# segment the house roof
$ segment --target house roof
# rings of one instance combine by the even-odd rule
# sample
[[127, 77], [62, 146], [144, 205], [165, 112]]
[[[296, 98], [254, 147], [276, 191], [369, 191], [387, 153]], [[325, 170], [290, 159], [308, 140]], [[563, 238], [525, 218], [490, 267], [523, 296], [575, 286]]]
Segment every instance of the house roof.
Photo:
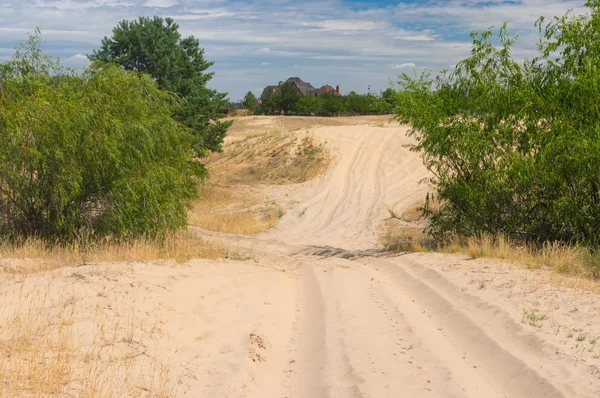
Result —
[[341, 95], [337, 93], [336, 89], [329, 85], [325, 85], [317, 89], [317, 95], [332, 94], [335, 96], [337, 96]]
[[286, 80], [287, 85], [288, 84], [292, 84], [296, 85], [296, 86], [304, 96], [310, 94], [316, 94], [317, 90], [310, 83], [302, 81], [299, 77], [291, 77]]
[[278, 86], [266, 86], [261, 95], [262, 100], [263, 99], [268, 95], [270, 95], [273, 91], [278, 89]]

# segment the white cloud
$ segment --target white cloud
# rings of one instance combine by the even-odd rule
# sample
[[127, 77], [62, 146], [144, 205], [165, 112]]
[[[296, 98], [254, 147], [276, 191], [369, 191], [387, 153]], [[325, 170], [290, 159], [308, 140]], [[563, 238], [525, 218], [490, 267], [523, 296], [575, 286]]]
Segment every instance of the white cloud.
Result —
[[[135, 3], [116, 0], [105, 0], [79, 1], [67, 0], [45, 1], [38, 0], [35, 2], [31, 2], [25, 1], [28, 6], [38, 8], [53, 8], [61, 10], [72, 10], [105, 7], [131, 7], [135, 5]], [[160, 0], [153, 0], [158, 1]]]
[[190, 21], [203, 20], [215, 19], [220, 18], [232, 17], [236, 15], [234, 12], [232, 12], [221, 10], [205, 10], [205, 11], [184, 15], [175, 16], [172, 18], [179, 20], [186, 20]]
[[423, 35], [413, 35], [411, 36], [397, 36], [393, 38], [397, 39], [411, 41], [431, 41], [435, 40], [435, 36]]
[[178, 0], [149, 0], [144, 3], [144, 6], [149, 7], [153, 7], [166, 8], [174, 6], [178, 4]]
[[80, 53], [78, 53], [69, 58], [69, 60], [80, 62], [84, 61], [88, 61], [88, 60], [87, 56]]
[[309, 57], [312, 59], [324, 60], [335, 61], [340, 61], [361, 60], [385, 60], [385, 57], [372, 56], [366, 55], [315, 55]]
[[86, 55], [79, 53], [76, 54], [66, 59], [66, 63], [70, 65], [82, 67], [84, 67], [88, 66], [90, 62]]
[[396, 64], [392, 67], [396, 69], [407, 68], [415, 68], [416, 66], [416, 64], [411, 62], [409, 63]]
[[321, 22], [316, 22], [313, 26], [319, 27], [323, 30], [328, 31], [343, 31], [366, 30], [373, 30], [380, 26], [376, 23], [371, 21], [351, 20], [326, 20]]
[[[66, 63], [73, 65], [85, 64], [84, 54], [90, 54], [119, 21], [135, 19], [141, 15], [173, 16], [184, 36], [192, 35], [198, 38], [208, 60], [216, 63], [211, 69], [216, 75], [209, 85], [221, 91], [229, 91], [232, 98], [240, 97], [252, 87], [263, 87], [293, 75], [317, 84], [338, 83], [348, 91], [365, 92], [369, 84], [374, 91], [388, 87], [388, 79], [404, 68], [426, 67], [436, 72], [469, 56], [471, 47], [470, 31], [486, 29], [490, 25], [500, 26], [506, 20], [510, 29], [521, 36], [512, 51], [514, 58], [521, 59], [535, 55], [538, 34], [532, 23], [541, 15], [563, 15], [568, 8], [574, 8], [574, 13], [581, 13], [585, 0], [522, 0], [509, 2], [502, 0], [432, 0], [417, 2], [397, 1], [395, 6], [377, 6], [375, 2], [362, 1], [361, 9], [353, 8], [341, 0], [17, 0], [0, 0], [0, 34], [2, 38], [0, 56], [6, 59], [18, 45], [38, 26], [42, 27], [42, 47], [52, 55], [60, 56]], [[405, 64], [397, 60], [411, 60]]]

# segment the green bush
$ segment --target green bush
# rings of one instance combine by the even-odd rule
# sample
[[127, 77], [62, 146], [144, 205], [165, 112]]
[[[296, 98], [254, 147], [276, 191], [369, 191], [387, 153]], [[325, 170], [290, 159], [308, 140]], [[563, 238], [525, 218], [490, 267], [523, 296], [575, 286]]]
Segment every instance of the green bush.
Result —
[[366, 114], [371, 113], [390, 113], [393, 107], [390, 102], [370, 94], [359, 94], [352, 92], [345, 96], [336, 96], [329, 94], [318, 96], [311, 95], [299, 96], [295, 88], [289, 84], [285, 84], [274, 93], [268, 92], [261, 98], [262, 103], [257, 112], [266, 114], [277, 113], [306, 115], [327, 116], [346, 113]]
[[[436, 192], [425, 207], [425, 213], [431, 217], [431, 229], [436, 236], [457, 235], [505, 234], [514, 239], [539, 242], [558, 241], [596, 246], [600, 243], [600, 109], [595, 104], [600, 103], [600, 0], [587, 1], [591, 14], [583, 16], [564, 15], [545, 25], [542, 18], [537, 23], [542, 35], [538, 57], [520, 64], [511, 57], [511, 48], [515, 39], [503, 26], [497, 42], [491, 31], [473, 34], [472, 56], [458, 64], [455, 70], [432, 79], [428, 73], [412, 78], [403, 74], [398, 92], [393, 95], [398, 119], [413, 126], [412, 135], [418, 141], [411, 149], [421, 152], [426, 165], [433, 174], [431, 181]], [[432, 200], [439, 202], [439, 209], [430, 205]]]
[[296, 110], [299, 114], [304, 114], [308, 115], [313, 114], [321, 114], [323, 111], [323, 101], [319, 97], [311, 95], [307, 95], [309, 96], [304, 96], [298, 99], [298, 101], [295, 106]]
[[187, 128], [172, 118], [172, 111], [178, 100], [160, 89], [150, 76], [127, 72], [112, 65], [79, 74], [62, 69], [57, 63], [41, 53], [37, 34], [16, 53], [13, 60], [0, 66], [0, 233], [6, 237], [21, 237], [36, 236], [52, 241], [70, 241], [82, 234], [109, 235], [122, 238], [155, 237], [186, 225], [186, 207], [196, 192], [196, 186], [203, 170], [191, 159], [193, 139]]

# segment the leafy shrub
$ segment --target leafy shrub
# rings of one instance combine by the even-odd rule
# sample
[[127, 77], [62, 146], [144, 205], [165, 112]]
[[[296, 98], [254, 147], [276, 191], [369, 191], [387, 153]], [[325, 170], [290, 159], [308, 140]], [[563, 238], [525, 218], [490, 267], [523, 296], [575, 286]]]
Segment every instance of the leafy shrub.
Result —
[[413, 126], [412, 135], [418, 142], [411, 148], [423, 154], [424, 162], [434, 176], [431, 181], [437, 193], [428, 199], [438, 201], [441, 205], [437, 211], [425, 205], [425, 213], [431, 217], [431, 231], [438, 236], [457, 235], [474, 236], [490, 233], [494, 235], [503, 234], [513, 239], [538, 242], [557, 241], [597, 246], [600, 242], [600, 108], [592, 105], [600, 102], [599, 69], [600, 65], [600, 0], [586, 2], [592, 13], [584, 16], [565, 15], [545, 25], [542, 18], [537, 23], [542, 35], [538, 57], [518, 64], [510, 55], [515, 38], [508, 33], [505, 26], [500, 30], [498, 47], [490, 30], [473, 34], [472, 56], [458, 64], [452, 73], [443, 73], [434, 80], [426, 73], [414, 78], [402, 75], [399, 92], [393, 95], [398, 119]]
[[375, 96], [370, 94], [359, 94], [352, 92], [345, 96], [336, 96], [329, 94], [318, 96], [311, 95], [299, 96], [295, 88], [287, 83], [281, 86], [275, 93], [268, 92], [263, 95], [261, 106], [257, 112], [266, 114], [282, 112], [289, 115], [294, 114], [305, 115], [328, 116], [344, 113], [355, 113], [359, 114], [372, 113], [386, 113], [391, 111], [392, 107], [391, 103]]
[[172, 118], [172, 110], [178, 99], [160, 90], [150, 76], [127, 72], [112, 65], [78, 74], [63, 69], [54, 61], [42, 54], [39, 48], [39, 35], [35, 35], [16, 53], [13, 60], [0, 66], [0, 232], [5, 236], [20, 237], [36, 236], [48, 240], [70, 241], [76, 239], [82, 232], [126, 238], [143, 236], [154, 237], [186, 225], [186, 206], [195, 194], [198, 178], [202, 176], [202, 170], [191, 158], [193, 141], [188, 129]]

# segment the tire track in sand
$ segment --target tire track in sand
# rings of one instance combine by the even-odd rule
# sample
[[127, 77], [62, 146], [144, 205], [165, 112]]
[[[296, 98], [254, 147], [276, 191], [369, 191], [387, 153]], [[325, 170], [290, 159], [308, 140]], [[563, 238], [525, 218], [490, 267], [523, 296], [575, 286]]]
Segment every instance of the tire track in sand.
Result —
[[[452, 373], [457, 382], [466, 389], [464, 396], [475, 397], [534, 397], [557, 398], [565, 396], [553, 384], [527, 365], [517, 354], [509, 352], [495, 340], [477, 323], [436, 290], [415, 277], [405, 269], [401, 260], [390, 261], [379, 259], [370, 259], [365, 267], [373, 278], [380, 280], [379, 288], [385, 291], [396, 303], [422, 340], [426, 341], [439, 358]], [[512, 338], [519, 339], [519, 335]]]

